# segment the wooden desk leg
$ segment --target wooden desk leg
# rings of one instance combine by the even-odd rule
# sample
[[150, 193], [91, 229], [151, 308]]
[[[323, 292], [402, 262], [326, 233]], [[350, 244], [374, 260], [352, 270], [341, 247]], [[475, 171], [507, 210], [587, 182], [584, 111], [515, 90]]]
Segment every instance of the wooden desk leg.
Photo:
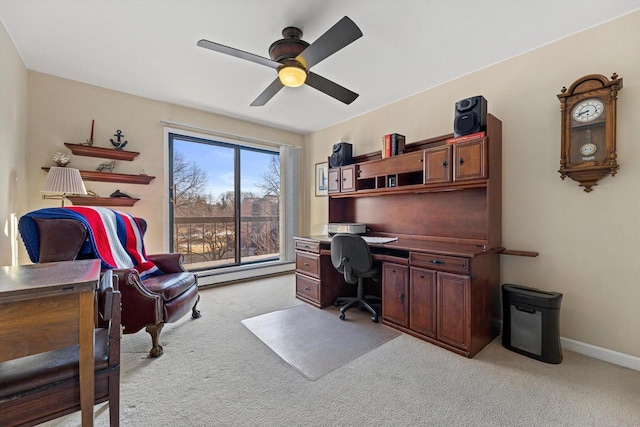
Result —
[[82, 417], [82, 427], [92, 427], [94, 419], [93, 415], [94, 393], [94, 297], [93, 292], [81, 292], [79, 295], [79, 367], [80, 389], [80, 398]]

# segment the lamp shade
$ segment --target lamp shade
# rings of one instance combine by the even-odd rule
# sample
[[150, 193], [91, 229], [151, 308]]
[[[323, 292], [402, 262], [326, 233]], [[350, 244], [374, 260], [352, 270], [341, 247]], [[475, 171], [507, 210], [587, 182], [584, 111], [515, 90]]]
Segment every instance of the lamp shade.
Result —
[[64, 167], [51, 167], [48, 173], [43, 187], [41, 191], [43, 193], [72, 194], [87, 194], [86, 189], [79, 170], [74, 168]]
[[291, 64], [280, 68], [278, 71], [280, 81], [284, 86], [291, 87], [298, 87], [304, 84], [307, 76], [306, 70], [300, 66], [296, 64]]

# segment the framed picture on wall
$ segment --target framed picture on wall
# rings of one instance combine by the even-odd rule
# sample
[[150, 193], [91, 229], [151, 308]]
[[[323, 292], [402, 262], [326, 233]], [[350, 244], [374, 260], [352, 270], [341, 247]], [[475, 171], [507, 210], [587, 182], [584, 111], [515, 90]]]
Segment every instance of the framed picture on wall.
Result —
[[327, 174], [328, 170], [328, 162], [320, 163], [315, 165], [315, 196], [324, 196], [328, 195], [328, 178]]

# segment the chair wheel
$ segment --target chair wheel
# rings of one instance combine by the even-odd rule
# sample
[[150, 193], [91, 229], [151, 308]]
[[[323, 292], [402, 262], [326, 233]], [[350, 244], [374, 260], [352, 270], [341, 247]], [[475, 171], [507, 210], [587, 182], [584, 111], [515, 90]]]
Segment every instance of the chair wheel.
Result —
[[335, 307], [339, 307], [340, 305], [340, 304], [337, 300], [336, 301], [335, 300], [333, 304]]
[[371, 320], [376, 323], [378, 322], [378, 315], [375, 315], [371, 317]]
[[341, 312], [339, 316], [339, 317], [341, 320], [345, 320], [345, 314]]

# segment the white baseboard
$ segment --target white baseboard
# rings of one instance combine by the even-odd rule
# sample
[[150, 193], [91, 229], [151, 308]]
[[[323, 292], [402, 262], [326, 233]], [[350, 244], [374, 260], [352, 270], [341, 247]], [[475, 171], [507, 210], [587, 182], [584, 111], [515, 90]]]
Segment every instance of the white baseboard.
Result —
[[211, 286], [266, 276], [291, 272], [295, 270], [295, 263], [280, 263], [272, 265], [250, 265], [243, 268], [238, 268], [233, 271], [203, 272], [195, 273], [198, 277], [198, 286]]
[[570, 339], [562, 337], [560, 339], [562, 348], [601, 360], [621, 366], [639, 371], [640, 371], [640, 357], [634, 356], [600, 347]]

